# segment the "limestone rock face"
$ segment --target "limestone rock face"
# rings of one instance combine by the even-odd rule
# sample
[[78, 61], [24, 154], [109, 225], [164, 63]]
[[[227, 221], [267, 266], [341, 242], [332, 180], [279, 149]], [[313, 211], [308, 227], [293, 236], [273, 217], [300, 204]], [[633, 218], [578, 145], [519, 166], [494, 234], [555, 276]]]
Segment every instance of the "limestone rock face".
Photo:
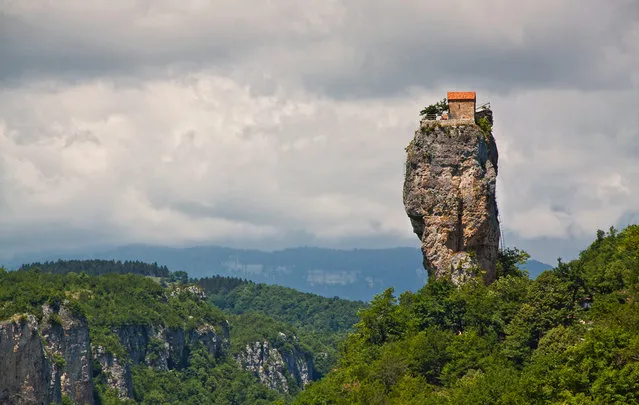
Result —
[[86, 320], [74, 316], [64, 306], [53, 308], [44, 304], [42, 321], [38, 321], [32, 314], [16, 315], [13, 319], [0, 323], [0, 404], [27, 404], [60, 403], [64, 395], [77, 404], [94, 404], [89, 332]]
[[[229, 324], [225, 320], [214, 325], [203, 323], [189, 328], [142, 324], [129, 324], [112, 327], [111, 331], [123, 349], [121, 355], [117, 355], [102, 345], [92, 345], [87, 320], [67, 308], [68, 300], [61, 303], [42, 305], [42, 316], [40, 320], [32, 314], [15, 314], [11, 319], [0, 322], [0, 404], [41, 404], [60, 403], [64, 398], [69, 399], [75, 404], [95, 404], [92, 379], [94, 372], [104, 378], [108, 387], [114, 390], [121, 399], [133, 398], [132, 365], [144, 364], [159, 371], [180, 370], [188, 366], [190, 354], [198, 347], [203, 347], [210, 355], [220, 358], [229, 348]], [[201, 289], [188, 287], [176, 293], [192, 294], [201, 299], [205, 298]]]
[[[295, 344], [291, 344], [287, 349], [275, 347], [268, 341], [257, 341], [248, 344], [236, 355], [236, 359], [240, 366], [256, 375], [262, 383], [270, 388], [282, 392], [291, 393], [291, 384], [303, 389], [313, 378], [314, 369], [312, 359], [310, 354], [298, 349]], [[290, 344], [294, 341], [296, 337], [288, 337], [282, 333], [280, 333]]]
[[93, 358], [99, 365], [101, 370], [106, 376], [106, 382], [109, 388], [115, 391], [120, 399], [125, 399], [131, 397], [133, 392], [131, 370], [130, 372], [129, 364], [126, 359], [121, 359], [112, 353], [108, 352], [103, 346], [99, 345], [93, 348]]
[[493, 135], [472, 123], [457, 124], [437, 121], [423, 121], [408, 147], [403, 197], [405, 208], [415, 233], [420, 238], [425, 267], [430, 277], [450, 279], [458, 285], [474, 275], [476, 269], [483, 269], [485, 282], [489, 283], [495, 280], [500, 234], [497, 205], [495, 195], [498, 154]]
[[127, 358], [121, 359], [101, 346], [94, 347], [93, 357], [100, 365], [102, 371], [106, 373], [108, 386], [116, 391], [121, 399], [132, 398], [133, 389], [130, 365], [145, 364], [157, 370], [164, 371], [183, 368], [188, 366], [188, 356], [192, 349], [201, 343], [208, 353], [216, 357], [220, 357], [229, 345], [229, 328], [228, 323], [224, 322], [216, 327], [205, 323], [194, 329], [184, 330], [180, 328], [167, 328], [160, 326], [138, 325], [124, 325], [114, 330], [127, 354]]
[[39, 326], [36, 319], [32, 314], [22, 319], [16, 319], [0, 323], [0, 352], [2, 356], [2, 366], [0, 370], [0, 403], [23, 404], [34, 404], [41, 399], [43, 404], [52, 402], [56, 393], [50, 387], [52, 365], [45, 355], [41, 339], [38, 333]]
[[88, 324], [86, 320], [73, 315], [65, 306], [51, 307], [45, 304], [43, 310], [44, 315], [43, 320], [42, 336], [46, 344], [45, 351], [55, 358], [51, 370], [52, 386], [60, 385], [61, 394], [69, 397], [75, 404], [94, 404], [93, 392], [91, 351]]

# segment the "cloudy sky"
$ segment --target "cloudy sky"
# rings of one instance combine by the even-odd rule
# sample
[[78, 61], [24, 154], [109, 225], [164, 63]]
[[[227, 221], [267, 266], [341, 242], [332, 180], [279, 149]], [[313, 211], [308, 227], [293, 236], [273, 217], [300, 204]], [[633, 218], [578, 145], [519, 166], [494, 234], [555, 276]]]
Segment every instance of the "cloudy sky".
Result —
[[572, 258], [593, 239], [597, 229], [639, 222], [639, 2], [635, 0], [458, 0], [436, 1], [414, 0], [208, 0], [55, 0], [0, 0], [0, 257], [37, 251], [141, 243], [183, 246], [210, 244], [269, 249], [305, 245], [351, 247], [419, 246], [402, 206], [404, 150], [416, 130], [419, 109], [444, 97], [447, 90], [476, 90], [479, 102], [491, 101], [500, 156], [498, 199], [506, 243], [525, 249], [538, 259], [555, 264], [556, 257]]

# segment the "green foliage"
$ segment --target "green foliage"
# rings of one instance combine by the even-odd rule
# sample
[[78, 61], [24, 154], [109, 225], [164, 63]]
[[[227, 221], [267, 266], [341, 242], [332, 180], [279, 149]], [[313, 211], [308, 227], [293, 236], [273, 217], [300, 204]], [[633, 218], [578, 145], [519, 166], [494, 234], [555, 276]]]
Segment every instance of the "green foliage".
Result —
[[[369, 305], [299, 293], [294, 290], [220, 277], [200, 280], [199, 284], [207, 291], [210, 301], [230, 312], [232, 350], [216, 359], [200, 346], [192, 349], [187, 364], [178, 369], [159, 371], [143, 365], [133, 365], [134, 402], [145, 404], [186, 403], [268, 404], [294, 402], [300, 404], [467, 404], [484, 403], [507, 404], [545, 403], [552, 404], [639, 404], [639, 225], [620, 230], [598, 231], [595, 241], [572, 262], [558, 262], [556, 267], [531, 280], [517, 267], [529, 257], [525, 252], [511, 248], [499, 253], [496, 281], [487, 287], [478, 277], [459, 287], [445, 281], [431, 281], [417, 293], [406, 292], [396, 297], [391, 288], [375, 297]], [[216, 324], [226, 316], [189, 293], [173, 294], [150, 277], [111, 274], [91, 277], [81, 273], [51, 274], [36, 266], [20, 272], [0, 271], [0, 319], [28, 312], [42, 318], [42, 304], [64, 305], [88, 320], [92, 339], [120, 355], [126, 355], [110, 328], [128, 324], [157, 324], [187, 329], [205, 322]], [[294, 399], [265, 388], [252, 374], [239, 369], [232, 355], [247, 342], [267, 340], [283, 352], [313, 353], [325, 378], [312, 384]], [[107, 386], [98, 366], [94, 382], [99, 404], [123, 404]], [[174, 273], [171, 283], [189, 282], [185, 274]], [[347, 332], [338, 354], [334, 348]], [[48, 316], [52, 323], [61, 322], [52, 315]], [[150, 350], [161, 344], [151, 340]]]
[[516, 249], [500, 252], [497, 281], [487, 286], [477, 280], [458, 287], [443, 281], [431, 281], [417, 293], [403, 293], [397, 301], [390, 289], [375, 298], [368, 309], [361, 311], [361, 320], [340, 351], [337, 367], [322, 380], [313, 384], [295, 399], [298, 404], [469, 404], [483, 403], [506, 404], [546, 403], [551, 404], [639, 404], [639, 315], [639, 226], [631, 226], [623, 231], [598, 232], [596, 241], [575, 260], [568, 263], [559, 262], [555, 269], [543, 273], [534, 281], [516, 267], [528, 258], [526, 253]]
[[369, 343], [375, 345], [380, 345], [386, 342], [394, 341], [401, 336], [405, 328], [405, 322], [403, 322], [396, 299], [393, 295], [393, 289], [389, 288], [382, 293], [375, 296], [369, 308], [360, 311], [360, 322], [355, 325], [356, 331]]
[[[226, 310], [226, 315], [182, 287], [190, 281], [186, 272], [164, 272], [160, 266], [134, 262], [130, 264], [105, 261], [57, 261], [25, 266], [17, 272], [0, 271], [0, 320], [18, 313], [31, 313], [43, 319], [42, 305], [46, 303], [55, 310], [47, 318], [52, 325], [62, 324], [62, 319], [56, 311], [61, 306], [88, 322], [93, 346], [99, 345], [126, 361], [127, 353], [113, 329], [125, 325], [151, 325], [182, 329], [194, 328], [204, 323], [214, 324], [230, 319], [232, 347], [219, 358], [214, 358], [201, 350], [193, 350], [187, 364], [180, 364], [166, 373], [140, 365], [133, 365], [135, 401], [122, 401], [107, 385], [106, 378], [98, 362], [94, 363], [95, 395], [99, 404], [150, 403], [285, 403], [291, 399], [263, 386], [255, 376], [238, 368], [233, 356], [249, 342], [266, 341], [282, 352], [313, 358], [316, 379], [327, 373], [335, 365], [338, 344], [357, 321], [357, 310], [366, 307], [364, 303], [301, 293], [289, 288], [257, 284], [240, 279], [217, 276], [196, 281], [207, 293], [210, 303], [218, 304]], [[147, 349], [147, 359], [152, 362], [160, 356], [165, 342], [151, 337]], [[53, 355], [54, 362], [60, 367], [66, 366], [63, 357]], [[292, 394], [298, 389], [294, 383], [288, 382]], [[126, 274], [127, 270], [145, 275]], [[164, 276], [159, 283], [156, 275]]]
[[209, 301], [216, 306], [238, 316], [231, 318], [231, 340], [236, 347], [250, 341], [265, 340], [277, 343], [280, 331], [288, 336], [296, 335], [301, 348], [312, 353], [317, 378], [328, 372], [335, 365], [338, 345], [358, 320], [357, 311], [365, 306], [364, 302], [346, 300], [335, 297], [328, 298], [313, 294], [299, 292], [293, 289], [274, 285], [259, 284], [236, 278], [217, 276], [198, 280], [198, 285], [206, 291]]
[[[225, 320], [225, 314], [190, 293], [173, 294], [149, 277], [129, 274], [108, 274], [97, 276], [82, 276], [75, 273], [61, 274], [46, 273], [32, 269], [20, 271], [0, 273], [0, 320], [9, 318], [18, 313], [31, 313], [42, 319], [42, 305], [46, 303], [54, 308], [63, 305], [75, 312], [86, 315], [93, 348], [100, 345], [126, 361], [127, 355], [113, 329], [125, 325], [150, 325], [181, 329], [190, 329], [202, 324], [219, 324]], [[192, 386], [203, 393], [206, 389], [198, 386], [191, 378], [193, 364], [189, 364], [185, 369], [169, 371], [165, 373], [150, 371], [157, 384], [164, 384], [160, 388], [168, 393], [188, 393]], [[275, 393], [265, 393], [266, 389], [252, 376], [242, 374], [243, 384], [257, 394], [246, 396], [246, 404], [259, 403], [259, 398], [274, 399], [280, 397]], [[99, 367], [95, 367], [96, 394], [102, 404], [121, 404], [116, 395], [108, 390]], [[174, 396], [167, 396], [168, 403], [226, 403], [222, 400], [210, 402], [208, 398], [222, 398], [220, 392], [203, 397], [194, 396], [194, 399], [173, 401]], [[207, 355], [202, 366], [208, 372], [216, 368], [219, 362]], [[146, 397], [147, 392], [139, 386], [133, 386], [138, 390], [142, 403], [159, 403]], [[150, 356], [164, 343], [152, 338], [149, 344]], [[52, 357], [55, 364], [62, 369], [66, 364], [65, 359], [53, 352]], [[47, 317], [52, 325], [63, 323], [60, 315], [54, 312]], [[225, 383], [239, 375], [239, 370], [234, 374], [230, 371], [220, 380]], [[221, 360], [236, 365], [231, 358]], [[153, 393], [149, 392], [149, 398], [153, 398]]]
[[144, 365], [137, 365], [132, 367], [132, 374], [135, 402], [141, 404], [250, 404], [266, 405], [285, 398], [284, 396], [259, 383], [255, 377], [249, 373], [240, 369], [231, 357], [227, 357], [218, 362], [208, 354], [204, 348], [200, 347], [192, 352], [189, 361], [189, 366], [183, 370], [160, 371]]
[[484, 134], [486, 138], [488, 138], [493, 135], [492, 134], [492, 125], [489, 120], [485, 117], [481, 117], [477, 122], [477, 124], [480, 128]]
[[49, 317], [49, 320], [52, 325], [61, 325], [62, 323], [62, 321], [59, 315], [55, 313], [51, 313]]
[[255, 313], [244, 313], [246, 314], [232, 316], [229, 320], [231, 324], [230, 330], [232, 345], [238, 349], [243, 348], [246, 344], [259, 341], [267, 341], [275, 347], [280, 348], [287, 344], [290, 340], [286, 338], [296, 336], [296, 330], [290, 325], [275, 320], [267, 316]]
[[189, 280], [188, 274], [184, 271], [176, 271], [172, 273], [171, 273], [167, 280], [170, 282], [176, 282], [180, 284], [188, 284]]
[[53, 353], [52, 356], [54, 362], [58, 368], [61, 368], [65, 366], [66, 364], [66, 360], [62, 356], [57, 353]]
[[56, 261], [49, 261], [42, 263], [37, 262], [23, 265], [17, 270], [22, 271], [26, 271], [38, 269], [38, 271], [56, 274], [63, 274], [72, 273], [90, 275], [98, 275], [111, 273], [126, 274], [128, 273], [158, 277], [168, 277], [170, 272], [166, 266], [160, 266], [156, 263], [150, 264], [138, 261], [134, 261], [94, 260], [60, 260]]
[[524, 265], [530, 257], [530, 255], [523, 251], [516, 248], [508, 248], [499, 251], [497, 262], [497, 278], [508, 276], [514, 276], [516, 277], [527, 276], [526, 271], [521, 270], [519, 266]]
[[258, 284], [237, 279], [217, 276], [213, 278], [203, 278], [198, 281], [198, 285], [202, 287], [209, 297], [210, 302], [222, 309], [232, 313], [239, 314], [249, 311], [263, 314], [305, 330], [326, 333], [342, 332], [350, 329], [357, 321], [357, 311], [365, 306], [364, 302], [341, 299], [337, 297], [327, 298], [315, 294], [303, 293], [293, 289], [274, 285]]
[[448, 103], [446, 98], [445, 98], [440, 101], [434, 104], [430, 105], [426, 107], [422, 110], [420, 112], [420, 116], [429, 115], [436, 114], [434, 115], [439, 115], [449, 109]]

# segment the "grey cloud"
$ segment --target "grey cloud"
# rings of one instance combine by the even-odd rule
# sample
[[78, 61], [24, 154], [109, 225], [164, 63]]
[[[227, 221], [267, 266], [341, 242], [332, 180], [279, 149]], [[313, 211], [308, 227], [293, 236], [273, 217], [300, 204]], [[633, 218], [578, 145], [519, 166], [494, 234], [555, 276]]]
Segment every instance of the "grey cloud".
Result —
[[157, 205], [158, 208], [170, 208], [186, 214], [195, 219], [208, 218], [223, 218], [238, 222], [243, 222], [260, 225], [267, 225], [280, 224], [284, 221], [288, 221], [291, 226], [290, 213], [283, 212], [275, 207], [271, 207], [261, 204], [257, 201], [230, 196], [226, 198], [218, 198], [213, 204], [209, 205], [203, 203], [190, 201], [165, 202]]
[[227, 74], [240, 71], [244, 77], [266, 73], [281, 81], [298, 80], [310, 88], [338, 98], [360, 97], [399, 94], [413, 87], [438, 88], [444, 86], [469, 87], [503, 93], [524, 88], [568, 88], [595, 89], [627, 86], [637, 66], [627, 61], [639, 51], [626, 40], [636, 25], [637, 6], [634, 2], [612, 3], [602, 0], [558, 2], [539, 1], [536, 8], [526, 4], [484, 1], [480, 4], [462, 3], [475, 18], [451, 12], [455, 4], [442, 7], [435, 2], [408, 2], [399, 7], [393, 2], [349, 2], [303, 7], [284, 1], [273, 3], [271, 9], [257, 7], [253, 15], [238, 3], [226, 11], [212, 3], [211, 8], [188, 14], [177, 6], [164, 10], [179, 15], [166, 31], [142, 24], [152, 13], [150, 3], [136, 2], [125, 15], [123, 11], [85, 13], [79, 23], [76, 9], [62, 7], [48, 19], [15, 13], [2, 17], [4, 52], [10, 62], [2, 65], [0, 76], [8, 80], [35, 74], [71, 78], [162, 74], [170, 65], [179, 70], [197, 70], [205, 66]]
[[0, 259], [9, 259], [15, 256], [26, 254], [39, 253], [45, 254], [49, 253], [88, 250], [109, 245], [118, 235], [118, 231], [114, 229], [107, 223], [103, 223], [101, 227], [90, 229], [74, 226], [66, 221], [53, 221], [49, 222], [24, 223], [18, 228], [11, 227], [9, 232], [0, 232]]
[[41, 2], [17, 2], [0, 17], [0, 70], [0, 221], [6, 236], [0, 242], [4, 252], [89, 243], [217, 243], [238, 247], [279, 248], [304, 244], [334, 247], [418, 246], [401, 204], [404, 150], [418, 122], [417, 112], [425, 104], [442, 98], [448, 89], [474, 88], [482, 101], [492, 101], [496, 119], [495, 134], [500, 150], [499, 202], [507, 244], [525, 248], [545, 262], [572, 255], [591, 241], [597, 228], [636, 220], [639, 141], [636, 90], [639, 85], [639, 8], [636, 1], [620, 1], [440, 2], [288, 1], [244, 4], [229, 0], [207, 9], [190, 10], [190, 3], [165, 1], [56, 3], [58, 7], [40, 10]]

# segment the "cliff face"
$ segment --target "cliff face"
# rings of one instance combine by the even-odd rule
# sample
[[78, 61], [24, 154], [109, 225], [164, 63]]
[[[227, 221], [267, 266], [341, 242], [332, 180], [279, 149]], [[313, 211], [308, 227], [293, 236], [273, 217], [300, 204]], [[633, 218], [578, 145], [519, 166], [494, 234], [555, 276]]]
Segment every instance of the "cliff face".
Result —
[[229, 327], [227, 322], [215, 326], [206, 324], [190, 329], [143, 325], [125, 325], [112, 329], [125, 354], [122, 358], [100, 346], [92, 347], [87, 320], [73, 315], [65, 306], [43, 305], [41, 322], [32, 314], [17, 314], [9, 320], [0, 322], [0, 404], [41, 404], [60, 403], [65, 396], [77, 404], [94, 404], [92, 364], [99, 365], [96, 374], [106, 382], [107, 386], [115, 390], [120, 398], [132, 398], [133, 388], [130, 366], [144, 364], [163, 371], [187, 367], [190, 352], [200, 345], [210, 354], [220, 358], [229, 343]]
[[24, 404], [35, 403], [40, 398], [44, 404], [52, 402], [52, 393], [50, 388], [51, 376], [50, 370], [52, 365], [44, 352], [42, 342], [38, 333], [39, 326], [35, 318], [31, 315], [21, 319], [16, 319], [0, 323], [0, 353], [2, 353], [2, 366], [0, 370], [0, 403]]
[[45, 351], [54, 357], [54, 363], [51, 369], [52, 383], [54, 387], [60, 386], [60, 394], [68, 396], [75, 404], [93, 404], [92, 366], [89, 333], [89, 328], [86, 320], [72, 315], [64, 306], [55, 309], [44, 304], [43, 309], [44, 314], [42, 335], [46, 345]]
[[229, 335], [228, 324], [218, 325], [219, 333], [213, 325], [204, 324], [195, 329], [185, 330], [178, 328], [155, 327], [144, 325], [127, 325], [117, 328], [115, 332], [128, 357], [121, 359], [101, 346], [94, 347], [93, 357], [100, 366], [102, 372], [105, 376], [108, 387], [115, 390], [120, 398], [131, 398], [133, 394], [130, 365], [145, 364], [156, 369], [164, 371], [182, 368], [188, 366], [188, 356], [195, 347], [202, 344], [209, 354], [220, 357], [228, 345], [229, 341]]
[[64, 395], [77, 404], [93, 404], [93, 388], [88, 325], [85, 320], [74, 316], [63, 307], [53, 309], [46, 304], [43, 308], [44, 317], [40, 323], [33, 315], [14, 316], [11, 320], [0, 323], [0, 352], [2, 356], [2, 366], [0, 370], [0, 403], [15, 404], [23, 404], [60, 403]]
[[[483, 268], [485, 281], [489, 283], [495, 280], [496, 264], [500, 235], [495, 194], [498, 154], [496, 145], [491, 133], [472, 123], [467, 123], [455, 125], [449, 122], [433, 121], [423, 121], [408, 148], [403, 196], [405, 208], [415, 233], [420, 238], [424, 261], [424, 265], [430, 277], [449, 278], [457, 284], [463, 283], [466, 279], [474, 275], [474, 269]], [[487, 119], [492, 123], [492, 113], [484, 113]]]
[[312, 360], [310, 354], [298, 349], [294, 344], [287, 348], [277, 348], [267, 341], [256, 341], [258, 342], [248, 343], [245, 347], [235, 358], [243, 368], [254, 373], [260, 380], [265, 385], [272, 389], [287, 393], [291, 391], [291, 384], [303, 389], [312, 379], [314, 370]]

